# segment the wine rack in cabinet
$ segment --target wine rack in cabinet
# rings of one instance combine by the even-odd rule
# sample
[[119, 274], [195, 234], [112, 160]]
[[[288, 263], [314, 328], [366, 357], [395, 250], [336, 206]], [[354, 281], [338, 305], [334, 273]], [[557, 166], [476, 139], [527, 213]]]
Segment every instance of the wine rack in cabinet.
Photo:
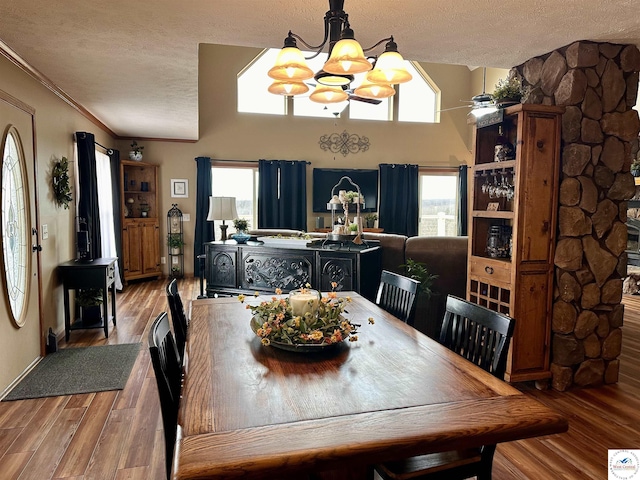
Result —
[[471, 183], [469, 230], [468, 300], [515, 318], [515, 332], [511, 343], [505, 380], [512, 382], [549, 379], [551, 307], [553, 288], [553, 260], [555, 243], [560, 164], [561, 118], [564, 107], [520, 104], [502, 110], [500, 119], [495, 123], [475, 128], [473, 179]]

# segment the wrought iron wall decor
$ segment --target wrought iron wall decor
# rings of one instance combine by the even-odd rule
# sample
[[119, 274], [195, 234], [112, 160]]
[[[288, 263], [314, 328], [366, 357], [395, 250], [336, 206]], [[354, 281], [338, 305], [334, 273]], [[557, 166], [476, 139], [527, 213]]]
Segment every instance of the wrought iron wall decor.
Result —
[[329, 151], [333, 153], [341, 153], [344, 157], [350, 153], [355, 153], [367, 151], [370, 145], [368, 137], [363, 136], [361, 137], [356, 134], [349, 134], [346, 130], [341, 133], [337, 133], [322, 135], [319, 140], [320, 148], [325, 151]]

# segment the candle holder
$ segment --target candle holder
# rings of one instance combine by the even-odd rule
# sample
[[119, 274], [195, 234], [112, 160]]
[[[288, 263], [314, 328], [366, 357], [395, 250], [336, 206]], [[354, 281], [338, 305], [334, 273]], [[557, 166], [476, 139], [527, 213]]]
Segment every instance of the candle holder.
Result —
[[289, 303], [291, 307], [292, 314], [294, 317], [299, 316], [303, 317], [308, 313], [310, 313], [312, 317], [316, 317], [318, 312], [318, 308], [321, 296], [319, 291], [307, 288], [303, 288], [299, 289], [293, 290], [289, 293]]

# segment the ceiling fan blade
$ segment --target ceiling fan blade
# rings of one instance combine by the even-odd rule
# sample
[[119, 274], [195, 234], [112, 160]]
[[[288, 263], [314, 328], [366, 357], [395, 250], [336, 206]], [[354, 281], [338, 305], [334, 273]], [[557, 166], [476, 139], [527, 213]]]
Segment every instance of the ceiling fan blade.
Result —
[[369, 103], [375, 105], [382, 103], [382, 101], [378, 99], [373, 99], [350, 94], [348, 98], [350, 100], [360, 101], [365, 103]]
[[443, 112], [460, 109], [465, 108], [473, 108], [473, 105], [463, 105], [465, 106], [461, 106], [444, 109], [438, 110], [438, 112]]

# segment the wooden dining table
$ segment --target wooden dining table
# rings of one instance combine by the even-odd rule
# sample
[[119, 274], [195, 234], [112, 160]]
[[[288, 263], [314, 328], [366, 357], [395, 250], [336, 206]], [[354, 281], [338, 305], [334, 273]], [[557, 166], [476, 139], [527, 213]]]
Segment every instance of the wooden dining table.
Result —
[[465, 448], [563, 432], [568, 428], [567, 420], [559, 414], [467, 361], [354, 292], [340, 294], [352, 297], [346, 315], [353, 323], [360, 324], [357, 342], [346, 342], [320, 353], [291, 352], [263, 345], [250, 327], [251, 313], [245, 304], [258, 302], [271, 296], [247, 297], [244, 305], [236, 298], [203, 299], [192, 302], [185, 358], [183, 391], [179, 409], [178, 428], [173, 467], [173, 479], [265, 478], [279, 479], [299, 473], [355, 469], [372, 464], [419, 454]]

